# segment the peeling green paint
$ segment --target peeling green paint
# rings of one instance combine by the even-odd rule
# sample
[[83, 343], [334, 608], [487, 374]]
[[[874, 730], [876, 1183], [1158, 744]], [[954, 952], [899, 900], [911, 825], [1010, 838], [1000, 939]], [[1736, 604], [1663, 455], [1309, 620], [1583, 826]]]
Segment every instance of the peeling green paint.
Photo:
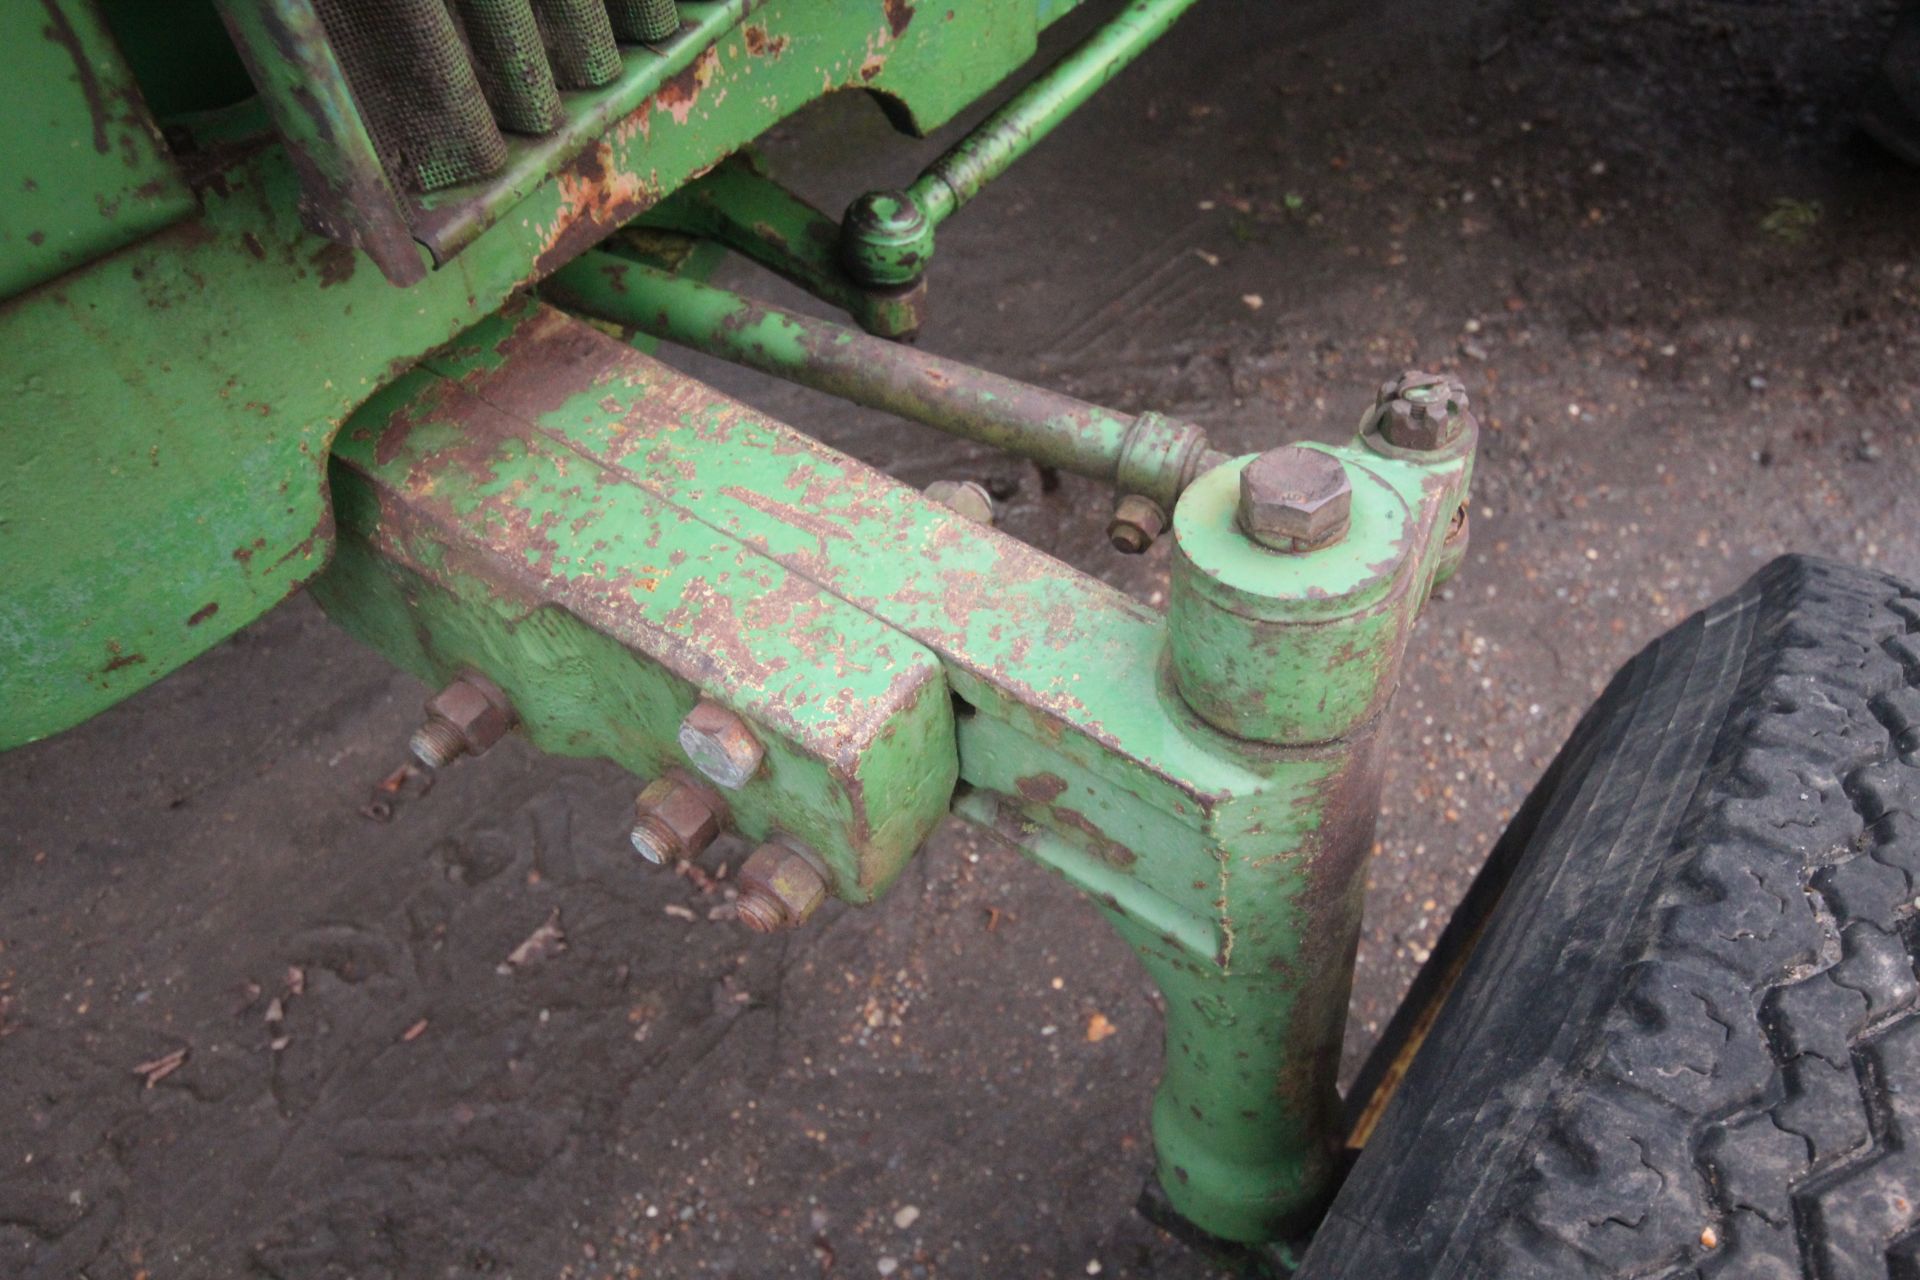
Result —
[[[191, 197], [174, 181], [151, 207], [180, 220], [0, 303], [0, 391], [12, 399], [0, 442], [0, 749], [60, 731], [155, 681], [272, 607], [325, 564], [333, 543], [324, 463], [336, 427], [375, 391], [526, 286], [808, 102], [843, 87], [878, 93], [904, 124], [927, 129], [947, 119], [1031, 56], [1039, 20], [1035, 0], [985, 0], [925, 13], [896, 33], [882, 0], [843, 5], [775, 0], [752, 13], [765, 41], [757, 52], [736, 34], [717, 41], [700, 77], [623, 101], [632, 84], [597, 91], [589, 104], [608, 108], [603, 138], [567, 162], [549, 164], [452, 260], [405, 289], [393, 287], [365, 255], [303, 227], [300, 173], [256, 99], [179, 123], [195, 154]], [[44, 5], [20, 5], [31, 38], [9, 47], [10, 89], [44, 105], [71, 91], [75, 61], [40, 37]], [[92, 116], [54, 120], [48, 146], [92, 149]], [[0, 192], [0, 228], [22, 227], [33, 198]], [[40, 276], [21, 247], [0, 242], [0, 269]], [[228, 17], [255, 21], [268, 6], [233, 0]], [[108, 118], [116, 166], [121, 117]], [[688, 5], [706, 16], [728, 5]], [[275, 12], [311, 12], [290, 0]]]
[[[1336, 451], [1358, 475], [1356, 533], [1347, 554], [1236, 559], [1203, 478], [1182, 500], [1175, 525], [1189, 530], [1190, 573], [1216, 575], [1262, 616], [1263, 646], [1231, 675], [1282, 696], [1350, 683], [1329, 741], [1289, 746], [1233, 735], [1206, 721], [1175, 684], [1181, 614], [1167, 619], [1023, 544], [966, 520], [911, 489], [732, 401], [564, 314], [531, 304], [483, 324], [433, 361], [434, 372], [484, 410], [395, 413], [389, 421], [441, 424], [406, 473], [419, 496], [469, 492], [483, 473], [514, 494], [512, 518], [464, 506], [432, 536], [452, 543], [503, 523], [569, 548], [578, 516], [564, 496], [530, 491], [475, 457], [474, 432], [449, 424], [499, 412], [532, 427], [526, 441], [564, 452], [624, 502], [673, 508], [772, 571], [776, 567], [936, 658], [953, 696], [954, 811], [994, 829], [1084, 892], [1132, 944], [1167, 997], [1167, 1068], [1154, 1113], [1162, 1181], [1176, 1207], [1210, 1232], [1240, 1240], [1268, 1239], [1301, 1228], [1321, 1206], [1336, 1168], [1338, 1051], [1377, 801], [1379, 743], [1403, 637], [1437, 564], [1446, 519], [1463, 496], [1468, 449], [1422, 461], [1388, 457], [1360, 443]], [[768, 587], [756, 577], [723, 587], [741, 610]], [[419, 607], [415, 624], [437, 638], [443, 621], [438, 607]], [[1359, 657], [1329, 665], [1327, 642], [1342, 636]]]

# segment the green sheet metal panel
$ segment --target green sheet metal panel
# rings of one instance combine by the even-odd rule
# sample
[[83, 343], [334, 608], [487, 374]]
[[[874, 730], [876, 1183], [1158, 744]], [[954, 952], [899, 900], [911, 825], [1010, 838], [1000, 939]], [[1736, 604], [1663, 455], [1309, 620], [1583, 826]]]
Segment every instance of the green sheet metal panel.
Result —
[[393, 287], [364, 256], [301, 227], [298, 179], [285, 151], [232, 126], [207, 141], [231, 159], [201, 177], [202, 214], [0, 305], [0, 387], [11, 399], [0, 449], [0, 748], [40, 738], [84, 719], [167, 673], [271, 607], [323, 566], [332, 541], [324, 462], [335, 429], [374, 390], [502, 304], [508, 297], [811, 100], [839, 88], [866, 87], [895, 96], [924, 124], [943, 119], [1012, 71], [1032, 52], [1038, 20], [1034, 0], [977, 0], [963, 7], [925, 7], [895, 32], [894, 0], [845, 5], [785, 0], [754, 11], [755, 35], [723, 38], [694, 74], [674, 77], [442, 268], [406, 290]]
[[145, 236], [189, 214], [195, 205], [120, 53], [95, 6], [85, 0], [16, 0], [0, 8], [0, 118], [6, 121], [7, 146], [0, 148], [0, 298], [8, 297]]

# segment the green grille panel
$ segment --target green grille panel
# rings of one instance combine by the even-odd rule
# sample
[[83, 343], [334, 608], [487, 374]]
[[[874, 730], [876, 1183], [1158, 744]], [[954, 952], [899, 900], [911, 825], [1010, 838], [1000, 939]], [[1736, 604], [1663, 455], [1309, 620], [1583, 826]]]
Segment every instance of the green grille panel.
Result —
[[388, 176], [409, 190], [433, 191], [471, 181], [497, 171], [506, 161], [506, 147], [444, 0], [318, 0], [315, 5]]
[[455, 0], [481, 88], [501, 130], [530, 136], [548, 133], [564, 122], [565, 115], [530, 0]]
[[674, 0], [607, 0], [606, 6], [615, 36], [620, 40], [631, 43], [646, 43], [664, 39], [678, 30], [679, 18]]
[[427, 194], [497, 174], [508, 159], [504, 133], [531, 136], [549, 134], [566, 123], [562, 91], [598, 89], [616, 80], [624, 69], [619, 44], [660, 41], [680, 29], [674, 0], [312, 0], [389, 179], [401, 190]]
[[609, 83], [621, 73], [622, 65], [605, 0], [534, 0], [534, 11], [545, 40], [555, 82], [563, 89], [592, 89]]

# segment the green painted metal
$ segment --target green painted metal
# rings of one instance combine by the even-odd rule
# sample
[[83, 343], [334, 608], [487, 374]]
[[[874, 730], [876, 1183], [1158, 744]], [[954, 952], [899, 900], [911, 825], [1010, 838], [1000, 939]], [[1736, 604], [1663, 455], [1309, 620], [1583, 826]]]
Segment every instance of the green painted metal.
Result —
[[[568, 122], [546, 137], [512, 140], [507, 168], [481, 183], [425, 196], [411, 220], [416, 236], [442, 264], [539, 190], [558, 181], [579, 201], [608, 204], [619, 217], [599, 221], [603, 232], [655, 203], [671, 186], [655, 186], [648, 143], [660, 112], [684, 126], [691, 115], [707, 117], [731, 94], [755, 98], [759, 104], [728, 107], [726, 114], [760, 115], [765, 126], [834, 88], [860, 87], [884, 98], [897, 122], [917, 133], [939, 126], [1033, 54], [1040, 22], [1035, 0], [992, 0], [940, 8], [885, 0], [824, 4], [804, 0], [707, 0], [679, 5], [683, 23], [679, 34], [632, 61], [626, 73], [603, 89], [570, 95]], [[730, 70], [730, 86], [720, 93], [708, 92], [716, 77]], [[647, 191], [645, 200], [633, 201], [631, 187]], [[567, 242], [574, 251], [591, 240]]]
[[761, 770], [725, 797], [735, 829], [759, 840], [780, 833], [800, 839], [829, 866], [836, 895], [867, 902], [889, 885], [946, 810], [957, 771], [950, 700], [938, 661], [924, 647], [680, 508], [653, 497], [537, 419], [566, 399], [556, 373], [573, 349], [603, 340], [551, 311], [491, 319], [370, 401], [340, 433], [332, 471], [342, 541], [333, 566], [314, 583], [314, 595], [338, 622], [436, 686], [469, 669], [482, 671], [505, 691], [533, 742], [559, 754], [604, 756], [645, 777], [690, 765], [675, 736], [680, 721], [701, 697], [719, 701], [749, 721], [768, 754]]
[[[1022, 544], [964, 520], [912, 490], [572, 320], [539, 310], [518, 321], [516, 341], [468, 344], [478, 355], [442, 369], [479, 401], [538, 425], [541, 437], [577, 457], [576, 482], [597, 494], [621, 486], [690, 517], [937, 656], [955, 698], [956, 813], [993, 828], [1085, 893], [1130, 943], [1167, 997], [1167, 1068], [1153, 1111], [1162, 1182], [1177, 1209], [1206, 1230], [1235, 1240], [1267, 1240], [1305, 1228], [1331, 1188], [1337, 1157], [1336, 1069], [1377, 800], [1384, 699], [1397, 677], [1398, 641], [1439, 565], [1448, 516], [1463, 501], [1471, 444], [1426, 459], [1390, 456], [1365, 441], [1334, 451], [1357, 477], [1353, 552], [1231, 561], [1209, 474], [1181, 498], [1174, 524], [1192, 575], [1218, 574], [1270, 619], [1285, 618], [1253, 655], [1270, 689], [1343, 687], [1349, 709], [1338, 736], [1305, 746], [1263, 743], [1222, 731], [1188, 703], [1168, 657], [1191, 613], [1164, 617]], [[371, 637], [407, 662], [420, 634], [437, 644], [450, 607], [429, 603]], [[465, 490], [474, 459], [459, 448], [420, 459], [408, 482], [423, 501], [443, 484]], [[509, 526], [553, 536], [573, 519], [573, 506], [535, 492], [518, 498]], [[434, 675], [460, 660], [515, 664], [510, 681], [538, 667], [506, 654], [468, 649], [445, 655]], [[743, 611], [760, 595], [752, 581], [732, 581], [723, 592]], [[1369, 607], [1387, 601], [1398, 629], [1374, 627]], [[473, 533], [436, 524], [429, 537], [464, 543]], [[1338, 634], [1353, 642], [1345, 654], [1321, 642]]]
[[[995, 830], [1084, 892], [1130, 943], [1167, 997], [1167, 1066], [1152, 1114], [1162, 1182], [1177, 1210], [1216, 1235], [1255, 1242], [1302, 1230], [1325, 1200], [1337, 1162], [1336, 1067], [1377, 797], [1380, 735], [1414, 613], [1460, 552], [1448, 524], [1465, 499], [1473, 440], [1424, 456], [1363, 436], [1335, 451], [1354, 478], [1354, 528], [1338, 546], [1288, 557], [1246, 544], [1231, 519], [1235, 464], [1207, 451], [1197, 429], [1147, 413], [1131, 419], [671, 277], [675, 246], [635, 231], [603, 254], [581, 254], [808, 100], [841, 86], [874, 91], [909, 128], [938, 125], [1017, 65], [1065, 0], [979, 0], [947, 8], [886, 0], [687, 3], [683, 31], [604, 89], [571, 99], [567, 126], [517, 149], [498, 178], [402, 206], [394, 201], [303, 0], [220, 0], [265, 98], [192, 121], [198, 210], [0, 305], [0, 381], [16, 398], [0, 462], [0, 747], [58, 730], [153, 680], [264, 610], [333, 559], [317, 592], [334, 616], [423, 677], [479, 668], [507, 689], [536, 744], [653, 774], [684, 763], [674, 731], [697, 698], [712, 697], [746, 718], [769, 763], [731, 799], [728, 822], [750, 837], [782, 832], [819, 852], [841, 897], [864, 902], [881, 893], [946, 807]], [[597, 313], [1071, 468], [1174, 506], [1174, 600], [1166, 617], [676, 373], [578, 319], [509, 296], [578, 260], [555, 290]], [[897, 198], [858, 205], [837, 243], [869, 246], [881, 275], [923, 266], [933, 228], [1165, 28], [1191, 0], [1140, 0]], [[740, 247], [887, 332], [918, 300], [848, 288], [819, 213], [731, 169], [668, 215]], [[346, 221], [301, 227], [302, 192], [346, 190]], [[396, 290], [348, 242], [372, 248], [416, 282]], [[45, 81], [51, 71], [11, 49], [0, 55]], [[269, 114], [290, 146], [265, 146]]]
[[158, 6], [150, 0], [95, 0], [153, 115], [163, 123], [189, 114], [227, 108], [254, 95], [254, 87], [212, 0], [185, 0]]
[[667, 340], [1010, 451], [1147, 496], [1170, 508], [1184, 486], [1221, 456], [1210, 452], [1201, 429], [1154, 414], [1126, 415], [765, 303], [604, 252], [590, 251], [549, 279], [545, 296], [573, 311]]
[[905, 288], [922, 279], [935, 248], [935, 225], [907, 192], [883, 191], [863, 195], [850, 206], [843, 220], [842, 258], [852, 277], [876, 288]]
[[[1343, 539], [1313, 554], [1288, 554], [1271, 550], [1247, 538], [1238, 527], [1239, 477], [1251, 455], [1202, 476], [1176, 510], [1170, 600], [1172, 674], [1185, 699], [1212, 723], [1239, 737], [1288, 744], [1318, 743], [1342, 736], [1378, 712], [1392, 686], [1381, 674], [1397, 669], [1418, 602], [1426, 595], [1401, 552], [1416, 518], [1390, 479], [1380, 473], [1381, 461], [1346, 466], [1356, 493], [1351, 529]], [[1287, 678], [1303, 667], [1316, 673], [1311, 681]], [[1281, 657], [1294, 671], [1274, 670]]]
[[302, 195], [294, 203], [306, 228], [323, 238], [363, 251], [395, 285], [410, 285], [423, 279], [427, 269], [399, 204], [399, 192], [385, 170], [312, 0], [215, 0], [259, 94], [258, 102], [271, 117]]
[[[622, 116], [601, 112], [608, 131], [471, 240], [457, 261], [403, 290], [390, 286], [364, 255], [302, 227], [299, 169], [255, 101], [179, 124], [194, 140], [199, 213], [0, 305], [0, 384], [13, 397], [0, 449], [0, 749], [76, 723], [164, 675], [271, 607], [322, 566], [333, 544], [324, 463], [337, 426], [377, 389], [540, 277], [821, 93], [843, 87], [873, 90], [923, 128], [941, 122], [1031, 56], [1042, 7], [1033, 0], [972, 0], [950, 20], [930, 6], [898, 25], [882, 0], [840, 4], [774, 0]], [[22, 45], [0, 53], [23, 74], [50, 75]], [[299, 93], [295, 61], [279, 66], [285, 96]], [[275, 34], [264, 25], [242, 42], [255, 49]], [[254, 14], [233, 0], [226, 15], [238, 24]], [[687, 4], [690, 21], [725, 7]], [[606, 105], [621, 86], [581, 97]]]
[[1123, 11], [995, 111], [922, 172], [905, 191], [872, 192], [857, 200], [845, 216], [844, 258], [855, 279], [876, 286], [903, 286], [919, 278], [931, 257], [937, 227], [1021, 157], [1155, 42], [1197, 0], [1132, 0]]
[[[659, 230], [641, 222], [622, 229], [602, 244], [605, 251], [620, 258], [677, 276], [704, 281], [709, 279], [729, 257], [727, 248], [718, 241]], [[599, 327], [648, 354], [653, 354], [661, 344], [658, 339], [612, 322], [586, 317]]]
[[7, 73], [0, 77], [0, 116], [6, 120], [7, 144], [0, 156], [0, 299], [12, 296], [87, 261], [145, 237], [193, 212], [193, 200], [96, 5], [80, 0], [0, 4], [0, 55]]
[[[736, 250], [852, 316], [867, 332], [895, 339], [912, 338], [921, 327], [925, 284], [905, 289], [877, 289], [857, 284], [846, 272], [839, 255], [840, 225], [761, 172], [751, 155], [743, 151], [664, 200], [644, 216], [644, 225], [720, 243]], [[608, 244], [610, 252], [622, 252], [618, 241]]]

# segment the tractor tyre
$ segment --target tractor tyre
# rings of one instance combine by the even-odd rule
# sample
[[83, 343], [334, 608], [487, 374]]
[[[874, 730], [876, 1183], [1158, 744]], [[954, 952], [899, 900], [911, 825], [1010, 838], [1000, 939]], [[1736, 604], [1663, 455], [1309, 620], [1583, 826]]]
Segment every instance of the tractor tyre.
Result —
[[1791, 556], [1766, 567], [1735, 594], [1670, 631], [1628, 664], [1587, 714], [1495, 850], [1486, 873], [1504, 887], [1301, 1266], [1307, 1280], [1439, 1280], [1456, 1277], [1723, 1277], [1742, 1280], [1920, 1278], [1920, 708], [1920, 591], [1878, 573]]

